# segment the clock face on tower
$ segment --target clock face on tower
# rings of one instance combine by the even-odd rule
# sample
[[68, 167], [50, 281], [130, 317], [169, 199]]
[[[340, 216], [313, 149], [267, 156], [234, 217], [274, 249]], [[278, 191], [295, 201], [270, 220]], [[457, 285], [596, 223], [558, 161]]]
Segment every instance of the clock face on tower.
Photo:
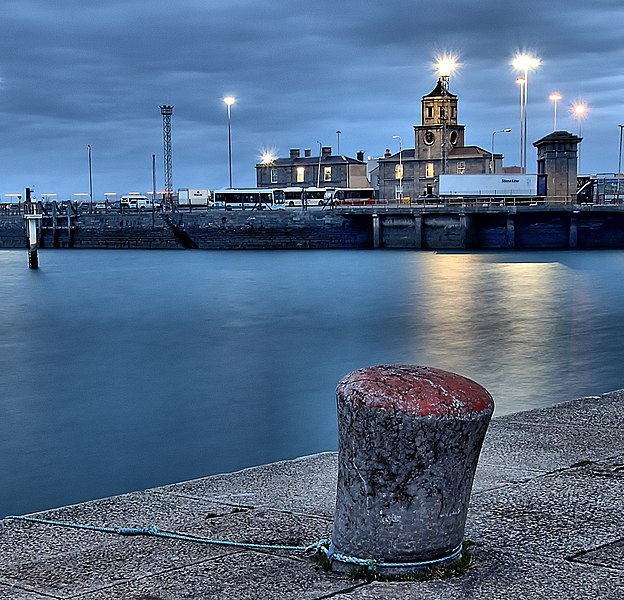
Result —
[[435, 139], [435, 134], [431, 131], [427, 131], [424, 135], [424, 142], [428, 145], [430, 145], [434, 143]]

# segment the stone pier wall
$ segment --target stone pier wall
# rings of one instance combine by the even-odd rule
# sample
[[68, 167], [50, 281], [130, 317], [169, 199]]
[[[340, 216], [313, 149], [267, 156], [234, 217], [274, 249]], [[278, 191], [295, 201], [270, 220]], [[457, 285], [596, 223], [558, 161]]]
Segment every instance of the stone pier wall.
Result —
[[[384, 209], [380, 210], [290, 211], [207, 211], [160, 213], [116, 213], [82, 214], [69, 218], [62, 216], [44, 218], [40, 224], [40, 248], [112, 248], [178, 249], [187, 248], [212, 249], [357, 249], [365, 248], [418, 249], [511, 249], [624, 248], [624, 208], [604, 206], [568, 207], [445, 207], [405, 210]], [[0, 214], [0, 248], [25, 248], [27, 244], [24, 216]]]

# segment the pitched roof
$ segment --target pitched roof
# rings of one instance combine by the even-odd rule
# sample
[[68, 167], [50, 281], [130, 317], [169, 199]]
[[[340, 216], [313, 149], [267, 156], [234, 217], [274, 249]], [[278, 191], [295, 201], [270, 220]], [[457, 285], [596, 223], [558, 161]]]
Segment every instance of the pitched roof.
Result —
[[439, 97], [446, 96], [456, 98], [457, 96], [451, 93], [443, 87], [441, 79], [438, 79], [437, 85], [430, 93], [423, 96], [423, 98], [432, 97]]
[[[256, 167], [298, 166], [313, 165], [318, 165], [319, 161], [319, 156], [304, 157], [306, 156], [293, 158], [288, 157], [280, 158], [276, 158], [271, 164], [257, 163]], [[342, 155], [321, 156], [321, 164], [325, 166], [341, 164], [350, 164], [365, 165], [366, 162]]]
[[488, 151], [476, 146], [464, 146], [462, 147], [456, 147], [452, 148], [448, 154], [449, 157], [454, 158], [474, 158], [491, 157], [491, 153]]

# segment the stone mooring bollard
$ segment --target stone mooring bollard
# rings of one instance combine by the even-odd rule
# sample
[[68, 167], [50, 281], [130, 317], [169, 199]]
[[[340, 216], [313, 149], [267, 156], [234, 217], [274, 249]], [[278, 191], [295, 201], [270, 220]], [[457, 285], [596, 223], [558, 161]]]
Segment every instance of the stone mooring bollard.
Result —
[[382, 365], [357, 370], [344, 377], [337, 386], [339, 442], [339, 462], [336, 509], [331, 544], [327, 554], [334, 570], [347, 571], [358, 566], [371, 566], [378, 572], [386, 574], [402, 574], [451, 561], [460, 556], [468, 505], [479, 454], [494, 407], [491, 395], [476, 382], [456, 374], [432, 368], [407, 365]]

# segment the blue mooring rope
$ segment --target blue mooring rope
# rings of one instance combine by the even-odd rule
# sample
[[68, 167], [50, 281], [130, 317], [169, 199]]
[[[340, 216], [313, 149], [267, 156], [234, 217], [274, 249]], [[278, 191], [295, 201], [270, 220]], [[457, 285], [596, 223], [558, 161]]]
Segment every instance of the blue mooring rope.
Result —
[[220, 540], [198, 537], [186, 534], [180, 534], [165, 532], [160, 530], [154, 526], [146, 528], [122, 527], [108, 527], [82, 524], [31, 517], [10, 515], [4, 518], [8, 520], [19, 520], [43, 524], [108, 533], [129, 536], [135, 536], [142, 535], [196, 542], [208, 544], [239, 547], [253, 549], [263, 549], [296, 551], [303, 552], [318, 551], [322, 543], [329, 542], [326, 540], [322, 540], [314, 544], [306, 546], [260, 544]]
[[133, 527], [108, 527], [45, 519], [35, 517], [10, 515], [5, 517], [6, 520], [17, 520], [42, 524], [128, 536], [135, 536], [142, 535], [208, 544], [262, 550], [279, 550], [317, 554], [322, 552], [330, 562], [335, 561], [364, 567], [374, 572], [380, 568], [392, 568], [423, 569], [454, 560], [462, 554], [462, 543], [447, 556], [432, 560], [416, 562], [389, 562], [373, 559], [365, 559], [344, 554], [336, 551], [330, 539], [322, 539], [315, 543], [305, 546], [262, 544], [230, 541], [205, 538], [190, 535], [165, 532], [154, 526], [145, 528]]

